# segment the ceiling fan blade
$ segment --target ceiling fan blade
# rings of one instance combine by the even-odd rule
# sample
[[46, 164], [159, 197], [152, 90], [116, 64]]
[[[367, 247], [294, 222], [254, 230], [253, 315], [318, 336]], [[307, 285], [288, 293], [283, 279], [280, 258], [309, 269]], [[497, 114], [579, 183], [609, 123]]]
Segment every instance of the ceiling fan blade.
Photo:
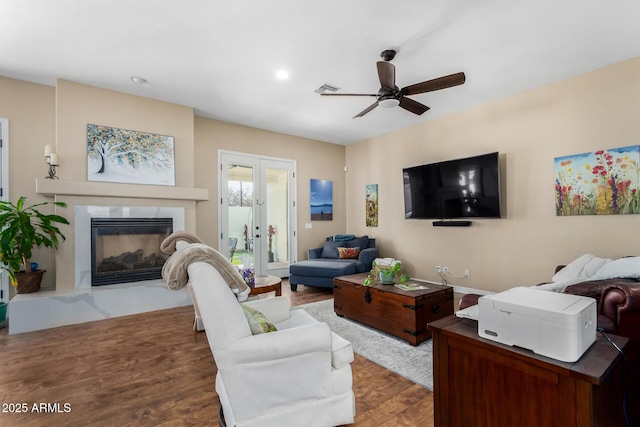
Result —
[[389, 62], [379, 61], [377, 63], [377, 67], [380, 83], [382, 87], [385, 87], [393, 90], [395, 87], [395, 66]]
[[340, 93], [322, 93], [319, 95], [326, 96], [371, 96], [375, 97], [378, 95], [374, 94], [358, 94]]
[[399, 106], [406, 110], [418, 115], [421, 115], [431, 108], [427, 106], [412, 99], [406, 97], [402, 97]]
[[405, 87], [401, 91], [403, 95], [412, 95], [439, 90], [463, 84], [465, 81], [465, 74], [461, 72], [459, 73], [453, 74], [430, 80]]
[[352, 118], [362, 117], [363, 116], [378, 106], [378, 101], [376, 101], [376, 102], [368, 107], [357, 115]]

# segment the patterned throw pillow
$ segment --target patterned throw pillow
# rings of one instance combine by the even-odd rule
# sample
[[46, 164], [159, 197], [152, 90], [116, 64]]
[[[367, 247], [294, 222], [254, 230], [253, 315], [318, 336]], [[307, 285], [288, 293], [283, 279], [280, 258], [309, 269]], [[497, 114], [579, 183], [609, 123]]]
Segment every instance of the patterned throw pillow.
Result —
[[255, 309], [244, 304], [240, 304], [246, 317], [250, 327], [253, 335], [277, 331], [276, 327], [271, 323], [268, 320], [263, 313]]
[[347, 248], [339, 247], [338, 250], [340, 259], [356, 259], [359, 257], [360, 249], [359, 247]]

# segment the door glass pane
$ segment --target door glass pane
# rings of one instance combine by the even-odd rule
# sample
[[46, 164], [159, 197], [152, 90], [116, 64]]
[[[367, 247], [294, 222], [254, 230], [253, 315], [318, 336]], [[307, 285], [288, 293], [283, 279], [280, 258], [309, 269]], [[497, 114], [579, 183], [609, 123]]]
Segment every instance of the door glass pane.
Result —
[[267, 208], [267, 227], [266, 231], [267, 243], [266, 247], [268, 263], [268, 268], [269, 274], [280, 275], [276, 270], [281, 269], [288, 271], [290, 254], [289, 245], [289, 236], [288, 231], [290, 222], [289, 213], [289, 194], [288, 190], [289, 186], [289, 175], [287, 170], [267, 168], [266, 172]]
[[230, 164], [228, 166], [228, 227], [227, 234], [229, 237], [229, 257], [233, 264], [247, 268], [253, 267], [254, 233], [254, 214], [253, 210], [254, 196], [254, 168], [249, 166]]

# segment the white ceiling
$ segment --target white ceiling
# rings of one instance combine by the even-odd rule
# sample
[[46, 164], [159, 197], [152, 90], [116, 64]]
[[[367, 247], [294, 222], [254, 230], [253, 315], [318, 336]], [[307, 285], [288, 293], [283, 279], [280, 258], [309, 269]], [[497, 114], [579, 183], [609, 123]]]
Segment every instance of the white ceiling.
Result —
[[[180, 0], [0, 0], [0, 75], [53, 86], [58, 78], [194, 107], [197, 115], [259, 128], [341, 144], [356, 142], [579, 74], [640, 55], [640, 2], [636, 0], [394, 0]], [[402, 87], [463, 70], [467, 79], [464, 85], [411, 97], [432, 108], [420, 117], [399, 108], [377, 108], [362, 118], [351, 118], [376, 100], [364, 97], [322, 97], [313, 91], [324, 83], [339, 87], [343, 93], [376, 93], [379, 87], [376, 66], [381, 51], [390, 47], [399, 51], [395, 59], [397, 85]], [[287, 69], [292, 76], [285, 82], [273, 77], [278, 69]], [[149, 80], [147, 85], [136, 85], [129, 77], [141, 76]]]

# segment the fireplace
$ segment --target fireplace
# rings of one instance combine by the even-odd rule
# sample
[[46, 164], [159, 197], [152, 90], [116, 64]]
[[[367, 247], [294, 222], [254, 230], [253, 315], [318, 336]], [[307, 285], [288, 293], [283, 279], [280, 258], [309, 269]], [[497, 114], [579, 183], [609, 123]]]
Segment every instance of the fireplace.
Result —
[[96, 286], [149, 280], [160, 279], [162, 268], [168, 256], [160, 251], [160, 243], [173, 232], [173, 218], [91, 218], [91, 285]]

